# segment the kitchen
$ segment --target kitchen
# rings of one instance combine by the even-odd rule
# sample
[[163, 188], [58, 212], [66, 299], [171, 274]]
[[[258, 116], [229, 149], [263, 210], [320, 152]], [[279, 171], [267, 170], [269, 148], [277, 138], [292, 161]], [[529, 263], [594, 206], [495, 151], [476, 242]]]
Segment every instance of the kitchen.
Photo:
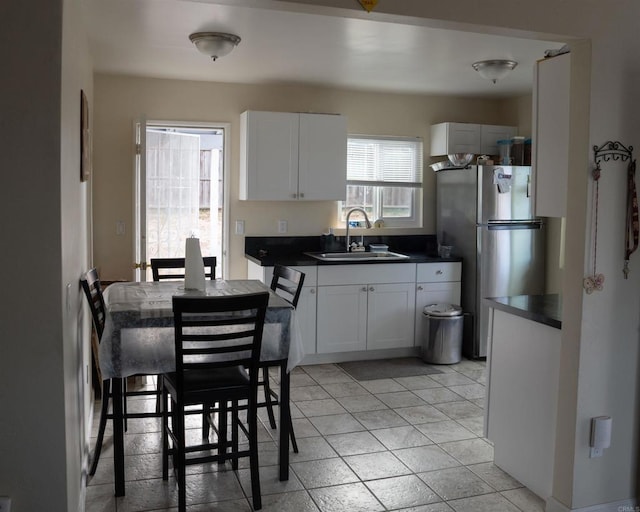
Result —
[[[112, 190], [109, 196], [96, 194], [94, 198], [95, 260], [106, 279], [129, 279], [131, 262], [132, 229], [127, 229], [125, 236], [114, 234], [113, 225], [120, 219], [129, 227], [132, 221], [125, 213], [131, 209], [131, 122], [144, 113], [147, 119], [215, 121], [230, 122], [229, 139], [232, 145], [228, 157], [228, 226], [233, 227], [237, 219], [244, 220], [244, 236], [229, 231], [228, 261], [230, 278], [246, 276], [245, 236], [277, 235], [278, 220], [287, 220], [287, 236], [319, 236], [330, 227], [343, 234], [334, 201], [244, 201], [240, 199], [240, 167], [241, 113], [247, 110], [274, 110], [284, 112], [325, 112], [342, 114], [347, 120], [347, 132], [351, 134], [417, 136], [423, 140], [426, 156], [430, 153], [430, 125], [452, 120], [517, 127], [518, 134], [531, 134], [531, 98], [529, 93], [506, 98], [421, 95], [347, 90], [324, 87], [281, 85], [235, 85], [219, 83], [166, 80], [97, 73], [94, 82], [95, 110], [94, 133], [94, 190]], [[426, 165], [423, 175], [423, 228], [371, 228], [366, 235], [422, 235], [435, 233], [435, 175]], [[492, 84], [467, 67], [464, 81], [475, 81], [493, 93], [509, 82], [507, 76], [502, 83]], [[223, 66], [241, 53], [243, 41], [232, 53], [213, 64], [202, 58], [201, 66]], [[532, 61], [519, 70], [532, 78]], [[541, 51], [558, 43], [536, 42], [537, 48]], [[315, 350], [309, 350], [312, 362]], [[100, 171], [109, 168], [109, 175]]]
[[[616, 497], [621, 500], [626, 498], [627, 494], [620, 488], [620, 484], [610, 483], [609, 489], [617, 489], [617, 491], [612, 491], [602, 490], [598, 496], [597, 491], [597, 486], [591, 485], [587, 485], [601, 472], [602, 464], [596, 465], [584, 459], [580, 455], [578, 469], [579, 474], [575, 475], [576, 479], [578, 475], [587, 476], [585, 486], [591, 487], [583, 490], [582, 485], [578, 484], [574, 505], [577, 506], [585, 506], [588, 504], [601, 503], [598, 500], [612, 501]], [[131, 79], [131, 81], [140, 83], [141, 87], [130, 89], [123, 89], [123, 95], [119, 95], [115, 93], [109, 94], [105, 86], [109, 82], [117, 85], [116, 81], [104, 78], [99, 75], [96, 78], [94, 95], [96, 103], [95, 108], [97, 109], [101, 108], [98, 102], [99, 93], [105, 93], [112, 101], [111, 108], [123, 102], [127, 102], [127, 96], [137, 95], [135, 101], [139, 104], [145, 104], [145, 97], [152, 103], [154, 103], [154, 99], [147, 96], [148, 92], [144, 87], [144, 80], [139, 80]], [[604, 107], [600, 107], [595, 100], [591, 104], [591, 115], [595, 117], [592, 128], [594, 143], [604, 140], [608, 137], [625, 139], [627, 136], [623, 129], [621, 134], [612, 128], [617, 123], [612, 119], [619, 119], [613, 114], [608, 118], [607, 111]], [[623, 32], [618, 29], [614, 29], [608, 26], [605, 32], [608, 35], [602, 35], [596, 38], [594, 57], [594, 61], [598, 66], [610, 61], [603, 57], [604, 53], [612, 54], [604, 51], [605, 49], [618, 48], [618, 43], [617, 34]], [[125, 213], [130, 212], [130, 204], [128, 191], [127, 187], [121, 189], [113, 186], [106, 182], [100, 189], [105, 196], [111, 196], [106, 201], [114, 201], [116, 197], [120, 197], [125, 196], [118, 208]], [[126, 156], [127, 150], [123, 155], [113, 159], [109, 172], [113, 172], [115, 179], [127, 182], [129, 174], [130, 164], [130, 159]], [[314, 106], [314, 98], [311, 92], [307, 98], [309, 100], [306, 105], [295, 105], [296, 101], [290, 100], [292, 105], [282, 105], [281, 102], [284, 101], [277, 92], [273, 91], [275, 96], [271, 96], [276, 98], [273, 102], [268, 105], [256, 105], [251, 108], [269, 108], [281, 110], [289, 110], [289, 106], [298, 110], [305, 110], [309, 109], [309, 105]], [[595, 33], [594, 26], [600, 26], [603, 17], [609, 19], [605, 16], [601, 17], [596, 16], [599, 22], [591, 24], [590, 18], [587, 15], [583, 21], [587, 27], [584, 31], [578, 30], [575, 24], [568, 22], [569, 18], [565, 14], [560, 15], [558, 23], [562, 23], [562, 20], [567, 21], [567, 30], [573, 33]], [[190, 93], [199, 92], [203, 95], [199, 97], [203, 100], [197, 106], [193, 105], [194, 111], [208, 102], [215, 102], [207, 92], [211, 92], [212, 90], [200, 84], [191, 83], [179, 92]], [[589, 352], [589, 357], [587, 358], [588, 368], [581, 369], [581, 375], [584, 375], [583, 370], [590, 370], [586, 375], [593, 374], [597, 375], [596, 382], [611, 382], [601, 374], [603, 370], [598, 370], [597, 359], [593, 353]], [[128, 148], [130, 140], [127, 133], [122, 134], [113, 132], [108, 132], [108, 128], [102, 128], [101, 137], [119, 137], [119, 143], [113, 146], [113, 150], [119, 151], [123, 148]], [[609, 86], [610, 82], [608, 81], [606, 87], [603, 83], [604, 79], [594, 75], [591, 82], [596, 92], [600, 94], [602, 99], [606, 96], [605, 91]], [[173, 118], [182, 117], [185, 111], [183, 109], [179, 109], [167, 106], [165, 111], [163, 108], [158, 108], [158, 112], [166, 118]], [[625, 375], [634, 375], [633, 369], [630, 371], [625, 370], [626, 366], [624, 362], [634, 358], [623, 357], [623, 359], [616, 357], [616, 375], [620, 374]], [[129, 263], [128, 259], [121, 257], [112, 275], [116, 276], [127, 273]], [[609, 258], [605, 258], [600, 260], [606, 268], [612, 270], [607, 273], [608, 277], [614, 275], [614, 269], [617, 274], [617, 265], [613, 257]], [[551, 21], [545, 24], [539, 20], [537, 22], [531, 21], [531, 27], [544, 27], [545, 30], [550, 31], [556, 29], [559, 33], [561, 29]], [[584, 443], [583, 426], [579, 430], [579, 437], [576, 433], [576, 426], [574, 423], [573, 434], [570, 434], [565, 431], [564, 438], [574, 439], [575, 440], [580, 439], [580, 444]], [[430, 117], [422, 115], [419, 123], [423, 130], [429, 123], [446, 119], [447, 112], [442, 111], [439, 119], [435, 119], [425, 122]], [[490, 16], [496, 16], [496, 23], [506, 26], [511, 26], [508, 21], [498, 15], [500, 13], [493, 13], [482, 18], [488, 24], [490, 20]], [[579, 230], [569, 230], [569, 242], [566, 247], [572, 248], [577, 238], [579, 243]], [[588, 327], [595, 327], [596, 331], [604, 330], [603, 337], [606, 336], [607, 327], [611, 328], [615, 327], [611, 322], [607, 321], [602, 326], [591, 325], [586, 321]], [[496, 109], [491, 108], [487, 108], [482, 118], [473, 118], [483, 122], [485, 117], [488, 119], [495, 115]], [[569, 339], [579, 338], [581, 336], [575, 332], [580, 329], [580, 323], [578, 320], [577, 327], [572, 327], [568, 333]], [[600, 411], [586, 411], [579, 407], [578, 412], [581, 423], [584, 416], [592, 416]], [[597, 399], [593, 403], [595, 409], [601, 409], [605, 402], [601, 394], [597, 394]], [[98, 216], [106, 210], [106, 204], [99, 205], [96, 198], [94, 213]], [[612, 276], [607, 282], [610, 290], [620, 289], [619, 285]], [[620, 382], [614, 378], [616, 389], [624, 388], [627, 389], [633, 382]], [[498, 119], [493, 118], [493, 122], [511, 124], [516, 122], [506, 117]], [[620, 71], [625, 68], [618, 59], [612, 65], [614, 72]], [[131, 108], [129, 113], [123, 116], [120, 116], [120, 120], [127, 119], [126, 123], [130, 123], [131, 117], [136, 109]], [[324, 220], [321, 220], [317, 226], [312, 226], [315, 231], [320, 232], [326, 228]], [[101, 154], [96, 154], [96, 158], [104, 158], [104, 150], [111, 150], [111, 147], [101, 149], [96, 146], [96, 152]], [[294, 213], [288, 217], [293, 220], [295, 213], [303, 213], [303, 210], [297, 206], [291, 206], [291, 211]], [[163, 81], [160, 87], [165, 90], [175, 90], [172, 84]], [[123, 253], [127, 252], [129, 246], [125, 241], [116, 245], [121, 249]], [[595, 306], [587, 308], [587, 312], [591, 311], [596, 312], [595, 305], [600, 302], [597, 295], [592, 302]], [[273, 232], [274, 228], [273, 223], [265, 221], [266, 232]], [[625, 427], [624, 432], [617, 434], [625, 440], [630, 439], [630, 435]], [[339, 107], [342, 105], [322, 105], [312, 110], [327, 110], [327, 107]], [[567, 492], [565, 488], [561, 485], [558, 492], [562, 495], [572, 495], [571, 491]], [[243, 105], [238, 105], [237, 112], [250, 107], [249, 103], [246, 100]], [[627, 98], [627, 103], [632, 104], [633, 95], [628, 93], [621, 98]], [[414, 111], [410, 108], [405, 110], [406, 117], [410, 118], [414, 115]], [[232, 248], [235, 247], [235, 253], [239, 254], [238, 250], [241, 250], [239, 243], [232, 242]], [[362, 106], [363, 118], [367, 118], [368, 112], [366, 106]], [[574, 256], [577, 251], [580, 262], [582, 258], [582, 250], [574, 250]], [[569, 379], [578, 372], [574, 372], [565, 373], [567, 379]], [[102, 116], [109, 107], [106, 103], [102, 106]], [[580, 382], [580, 393], [583, 393], [582, 385], [587, 385], [587, 382], [582, 383], [582, 376]], [[625, 103], [624, 99], [618, 101], [610, 99], [614, 104]], [[616, 245], [618, 240], [611, 235], [612, 245]], [[565, 359], [564, 366], [570, 368], [573, 366]], [[613, 206], [616, 202], [611, 196], [607, 196]], [[625, 421], [620, 421], [618, 424], [620, 428], [624, 428]], [[589, 333], [589, 329], [585, 329], [584, 336], [593, 336]], [[110, 221], [108, 230], [110, 232], [114, 223]], [[523, 21], [518, 24], [521, 26], [527, 26], [527, 22]], [[605, 293], [601, 297], [609, 297], [606, 286]], [[624, 21], [622, 15], [616, 18], [620, 22]], [[499, 101], [496, 105], [498, 111], [501, 111]], [[105, 251], [104, 247], [96, 247], [97, 250]], [[156, 99], [155, 103], [159, 105], [163, 101]], [[577, 318], [581, 318], [583, 312], [579, 311]], [[246, 216], [243, 211], [242, 218], [249, 218], [248, 213]], [[114, 120], [107, 115], [104, 115], [107, 120]], [[354, 96], [353, 100], [356, 104], [359, 100]], [[280, 217], [274, 214], [272, 218], [274, 220]], [[467, 16], [466, 20], [471, 22], [471, 16]], [[573, 345], [569, 344], [567, 350], [572, 349]], [[365, 95], [371, 99], [376, 99], [376, 97]], [[42, 222], [42, 217], [40, 214], [38, 222]], [[438, 105], [434, 105], [434, 111], [438, 109]], [[571, 442], [564, 446], [574, 446]], [[288, 93], [297, 91], [287, 89]], [[602, 461], [607, 464], [606, 456]], [[324, 215], [330, 216], [330, 213], [324, 212]], [[117, 220], [118, 216], [114, 216], [112, 220]], [[567, 282], [567, 275], [562, 278]], [[402, 108], [402, 105], [396, 104], [397, 107]], [[617, 112], [621, 112], [625, 109], [621, 108]], [[607, 133], [608, 129], [615, 133]], [[574, 386], [578, 386], [577, 378]], [[564, 503], [572, 503], [570, 499]], [[523, 15], [522, 20], [528, 17]], [[634, 329], [629, 327], [628, 332]], [[331, 110], [339, 110], [336, 108], [331, 108]], [[99, 193], [94, 191], [96, 197]], [[580, 299], [575, 303], [580, 304]], [[593, 316], [598, 319], [598, 314]], [[617, 450], [613, 445], [612, 450]], [[103, 228], [106, 232], [106, 224]], [[60, 225], [56, 229], [60, 231]], [[581, 273], [579, 267], [577, 273]], [[366, 123], [362, 122], [363, 128]], [[65, 282], [72, 279], [69, 277]], [[614, 333], [619, 329], [615, 328]], [[393, 116], [388, 119], [393, 120]], [[579, 193], [576, 197], [581, 197]], [[428, 227], [427, 222], [424, 227]], [[108, 236], [105, 240], [110, 240]], [[110, 242], [105, 242], [105, 246]], [[633, 423], [629, 421], [629, 426]], [[622, 119], [626, 116], [621, 115]], [[569, 476], [570, 480], [574, 477]], [[624, 414], [619, 411], [618, 414]], [[525, 111], [529, 108], [522, 109]], [[575, 203], [572, 208], [576, 207]], [[464, 15], [461, 19], [465, 19]], [[630, 42], [632, 48], [633, 43]], [[100, 128], [96, 125], [96, 129]], [[419, 133], [416, 129], [415, 133]], [[570, 450], [567, 448], [565, 452]], [[620, 90], [624, 89], [621, 86]], [[587, 121], [586, 125], [590, 124]], [[381, 126], [384, 123], [380, 122]], [[294, 218], [299, 218], [299, 215]], [[97, 226], [96, 229], [101, 229]], [[575, 458], [578, 455], [574, 454]], [[567, 468], [564, 468], [565, 473]], [[601, 497], [594, 497], [594, 495]], [[572, 209], [573, 212], [577, 211]], [[571, 221], [571, 215], [569, 217]], [[589, 350], [595, 350], [594, 348]], [[602, 128], [597, 127], [602, 126]]]
[[[240, 115], [246, 110], [276, 110], [284, 112], [325, 112], [340, 113], [346, 117], [348, 133], [375, 135], [420, 136], [425, 143], [425, 153], [429, 153], [431, 125], [452, 119], [489, 125], [504, 125], [516, 127], [518, 133], [528, 135], [532, 132], [531, 96], [527, 94], [508, 98], [442, 96], [354, 91], [304, 86], [231, 85], [218, 83], [163, 80], [97, 73], [94, 84], [95, 92], [94, 157], [96, 190], [112, 189], [110, 196], [95, 195], [95, 260], [100, 264], [102, 274], [111, 279], [126, 279], [130, 272], [131, 229], [125, 236], [114, 234], [113, 225], [131, 207], [130, 150], [129, 126], [143, 111], [149, 119], [172, 119], [178, 111], [182, 119], [232, 121], [229, 136], [231, 140], [228, 207], [230, 227], [239, 219], [244, 220], [244, 236], [229, 231], [228, 263], [230, 277], [245, 277], [248, 263], [242, 256], [245, 252], [245, 236], [277, 236], [278, 221], [285, 219], [289, 236], [317, 236], [334, 226], [337, 233], [343, 234], [334, 201], [240, 201], [240, 144]], [[367, 235], [420, 235], [435, 233], [435, 174], [425, 165], [423, 193], [423, 227], [406, 229], [374, 228], [367, 230]], [[474, 70], [468, 68], [469, 80], [480, 80]], [[98, 172], [103, 168], [113, 169], [109, 175]], [[226, 59], [232, 60], [236, 53], [231, 53]], [[210, 118], [202, 112], [204, 107], [209, 113]], [[309, 351], [311, 362], [315, 351]], [[222, 58], [216, 65], [225, 63]], [[433, 162], [443, 157], [433, 157]], [[544, 49], [548, 43], [540, 43]], [[125, 217], [128, 226], [131, 221]]]

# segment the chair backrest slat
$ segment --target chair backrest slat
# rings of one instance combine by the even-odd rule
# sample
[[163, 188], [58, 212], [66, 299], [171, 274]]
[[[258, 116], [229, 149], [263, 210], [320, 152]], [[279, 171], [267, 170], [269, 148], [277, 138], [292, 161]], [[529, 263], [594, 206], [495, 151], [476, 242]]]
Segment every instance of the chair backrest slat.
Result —
[[289, 302], [296, 308], [304, 282], [305, 277], [304, 273], [292, 268], [280, 265], [275, 265], [270, 288], [279, 295]]
[[[185, 258], [152, 258], [150, 261], [152, 270], [153, 281], [185, 279]], [[205, 278], [212, 280], [216, 280], [215, 272], [217, 261], [216, 256], [203, 257], [203, 261], [205, 270]], [[172, 272], [179, 269], [182, 272]], [[171, 272], [162, 272], [168, 270]]]
[[106, 317], [106, 309], [102, 292], [101, 284], [98, 275], [97, 271], [94, 267], [86, 273], [81, 279], [81, 285], [89, 304], [95, 329], [98, 336], [98, 340], [101, 340]]

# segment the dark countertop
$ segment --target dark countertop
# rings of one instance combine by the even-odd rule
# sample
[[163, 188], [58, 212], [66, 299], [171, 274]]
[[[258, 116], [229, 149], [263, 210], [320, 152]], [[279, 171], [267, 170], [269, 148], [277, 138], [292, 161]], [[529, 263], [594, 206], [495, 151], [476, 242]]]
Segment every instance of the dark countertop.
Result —
[[524, 295], [505, 297], [485, 298], [485, 303], [491, 307], [505, 312], [559, 329], [562, 327], [561, 297], [557, 294], [546, 294], [544, 295]]
[[451, 262], [459, 262], [463, 259], [453, 257], [449, 258], [431, 257], [425, 255], [402, 252], [402, 254], [408, 255], [409, 259], [395, 260], [387, 260], [360, 261], [356, 260], [351, 262], [339, 261], [321, 261], [304, 254], [305, 253], [272, 256], [266, 255], [262, 257], [245, 253], [245, 257], [249, 260], [261, 266], [273, 266], [277, 264], [288, 266], [314, 266], [329, 265], [378, 264], [401, 263], [428, 263]]
[[435, 235], [400, 235], [398, 236], [364, 236], [364, 246], [374, 243], [383, 243], [388, 245], [390, 251], [409, 255], [410, 259], [385, 261], [356, 261], [352, 262], [336, 261], [319, 261], [303, 253], [308, 252], [339, 252], [343, 250], [344, 237], [336, 237], [329, 241], [319, 236], [297, 237], [245, 237], [245, 258], [261, 266], [272, 266], [276, 264], [291, 266], [342, 265], [363, 264], [414, 263], [461, 262], [461, 258], [453, 257], [444, 259], [437, 256], [437, 243]]

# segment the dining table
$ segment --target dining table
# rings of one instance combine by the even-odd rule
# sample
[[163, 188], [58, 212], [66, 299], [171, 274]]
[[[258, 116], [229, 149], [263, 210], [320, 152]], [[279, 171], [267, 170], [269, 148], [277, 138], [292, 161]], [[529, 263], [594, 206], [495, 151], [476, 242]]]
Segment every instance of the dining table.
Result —
[[112, 379], [112, 389], [115, 496], [125, 496], [123, 385], [127, 377], [138, 375], [158, 375], [175, 370], [175, 348], [172, 303], [173, 296], [218, 296], [239, 295], [268, 291], [270, 295], [265, 319], [260, 360], [278, 365], [280, 369], [279, 478], [287, 481], [289, 477], [289, 456], [290, 372], [302, 359], [304, 355], [300, 331], [293, 305], [278, 295], [259, 280], [231, 280], [218, 279], [206, 281], [203, 291], [185, 289], [184, 281], [140, 282], [117, 282], [105, 287], [104, 294], [106, 311], [105, 326], [99, 348], [99, 362], [103, 379]]

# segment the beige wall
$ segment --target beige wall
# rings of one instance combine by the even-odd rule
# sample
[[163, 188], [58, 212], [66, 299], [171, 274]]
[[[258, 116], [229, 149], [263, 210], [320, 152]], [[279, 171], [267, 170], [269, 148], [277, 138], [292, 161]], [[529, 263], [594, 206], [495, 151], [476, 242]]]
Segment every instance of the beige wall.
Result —
[[[429, 128], [431, 124], [446, 121], [504, 124], [506, 118], [516, 124], [518, 113], [504, 106], [505, 101], [484, 99], [365, 93], [331, 89], [296, 86], [260, 86], [147, 79], [98, 74], [95, 79], [94, 163], [95, 167], [94, 195], [95, 263], [99, 266], [104, 279], [131, 279], [132, 247], [133, 122], [142, 115], [151, 120], [222, 122], [231, 124], [229, 221], [244, 220], [246, 235], [277, 235], [277, 220], [288, 220], [288, 235], [319, 235], [338, 223], [336, 202], [259, 202], [238, 200], [239, 116], [245, 110], [262, 110], [342, 113], [347, 116], [349, 133], [380, 135], [419, 136], [425, 141], [425, 155], [429, 154]], [[403, 230], [379, 229], [374, 232], [389, 234], [435, 232], [435, 176], [427, 165], [424, 175], [424, 229]], [[230, 277], [245, 277], [244, 237], [231, 233], [229, 250]], [[125, 220], [127, 227], [126, 236], [115, 236], [115, 226], [117, 220]], [[431, 163], [430, 157], [426, 156], [425, 163]]]

